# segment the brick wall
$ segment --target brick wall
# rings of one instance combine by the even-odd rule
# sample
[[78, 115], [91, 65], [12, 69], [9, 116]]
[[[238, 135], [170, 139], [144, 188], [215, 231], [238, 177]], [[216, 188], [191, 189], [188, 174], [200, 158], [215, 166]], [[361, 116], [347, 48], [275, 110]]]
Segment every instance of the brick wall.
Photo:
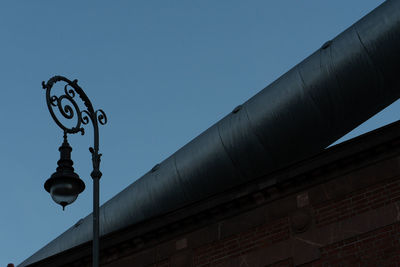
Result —
[[391, 225], [351, 238], [338, 242], [332, 244], [325, 247], [321, 248], [321, 259], [308, 264], [302, 265], [311, 267], [334, 266], [400, 266], [400, 223], [396, 223]]
[[315, 208], [315, 217], [317, 226], [322, 226], [330, 223], [337, 222], [350, 217], [388, 204], [395, 203], [400, 200], [400, 180], [397, 179], [393, 181], [384, 182], [362, 190], [354, 192], [343, 198], [327, 203], [318, 204]]
[[[281, 266], [307, 266], [311, 267], [324, 266], [400, 266], [400, 177], [385, 174], [382, 182], [378, 176], [371, 180], [368, 186], [351, 191], [341, 195], [330, 197], [324, 201], [316, 202], [312, 200], [312, 191], [322, 191], [324, 186], [332, 186], [332, 184], [321, 184], [307, 190], [281, 200], [274, 202], [275, 208], [288, 209], [289, 199], [305, 199], [310, 191], [311, 199], [306, 201], [306, 205], [288, 212], [286, 216], [270, 220], [266, 219], [266, 223], [253, 227], [251, 216], [265, 216], [267, 211], [273, 207], [268, 205], [261, 209], [224, 220], [225, 225], [233, 220], [242, 221], [241, 226], [237, 228], [238, 234], [230, 234], [221, 238], [220, 232], [211, 242], [195, 247], [190, 245], [185, 249], [190, 251], [190, 265], [179, 265], [197, 267], [220, 267], [241, 266], [252, 267]], [[309, 227], [299, 233], [294, 230], [291, 215], [297, 210], [306, 210], [311, 217], [311, 222]], [[359, 178], [356, 172], [345, 175], [347, 181], [353, 185]], [[377, 164], [367, 167], [376, 169], [386, 164]], [[167, 259], [164, 264], [169, 261], [169, 265], [159, 266], [176, 266]], [[335, 182], [339, 184], [343, 182], [337, 177]], [[248, 228], [244, 227], [248, 218]]]
[[194, 266], [200, 267], [211, 266], [218, 266], [218, 264], [232, 258], [234, 258], [247, 253], [261, 247], [266, 247], [271, 246], [275, 243], [289, 238], [289, 227], [288, 218], [277, 220], [272, 223], [267, 225], [263, 225], [241, 233], [195, 249]]

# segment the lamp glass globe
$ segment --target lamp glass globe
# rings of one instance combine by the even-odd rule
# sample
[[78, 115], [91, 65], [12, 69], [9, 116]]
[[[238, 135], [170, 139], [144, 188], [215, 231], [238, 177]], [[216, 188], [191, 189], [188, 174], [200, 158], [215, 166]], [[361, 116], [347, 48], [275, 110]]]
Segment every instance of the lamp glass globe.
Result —
[[70, 183], [62, 182], [60, 183], [55, 183], [51, 186], [50, 190], [50, 194], [52, 198], [54, 201], [62, 206], [64, 211], [65, 206], [66, 206], [72, 203], [77, 199], [78, 195], [76, 190], [72, 184]]

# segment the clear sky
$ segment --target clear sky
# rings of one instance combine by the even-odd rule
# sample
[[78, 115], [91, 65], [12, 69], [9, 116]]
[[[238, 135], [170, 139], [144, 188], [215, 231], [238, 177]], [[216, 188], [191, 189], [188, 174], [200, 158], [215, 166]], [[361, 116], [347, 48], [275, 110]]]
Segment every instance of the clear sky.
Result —
[[[100, 128], [100, 149], [102, 154], [101, 204], [108, 200], [160, 162], [277, 78], [321, 46], [324, 42], [334, 37], [384, 1], [355, 1], [288, 0], [270, 1], [260, 0], [144, 1], [17, 1], [5, 0], [0, 2], [0, 74], [1, 80], [0, 115], [2, 127], [0, 142], [0, 167], [1, 173], [0, 200], [0, 267], [12, 262], [18, 264], [92, 211], [91, 156], [87, 148], [92, 145], [92, 132], [89, 124], [85, 136], [76, 135], [69, 138], [76, 170], [88, 187], [64, 213], [43, 188], [44, 182], [55, 170], [59, 154], [57, 150], [62, 141], [62, 133], [50, 117], [45, 100], [45, 91], [41, 89], [41, 82], [56, 74], [78, 80], [96, 108], [103, 108], [109, 119], [108, 124]], [[346, 137], [354, 136], [397, 120], [400, 113], [400, 104], [397, 102]]]

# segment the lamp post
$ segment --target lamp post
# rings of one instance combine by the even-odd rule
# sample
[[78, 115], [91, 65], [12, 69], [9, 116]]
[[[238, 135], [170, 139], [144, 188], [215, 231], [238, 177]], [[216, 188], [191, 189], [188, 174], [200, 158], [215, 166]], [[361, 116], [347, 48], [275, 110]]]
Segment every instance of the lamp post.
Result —
[[[102, 125], [107, 124], [107, 118], [105, 113], [100, 109], [95, 111], [90, 101], [82, 89], [77, 83], [77, 79], [72, 81], [62, 76], [55, 76], [49, 79], [47, 83], [42, 82], [42, 86], [46, 91], [46, 100], [48, 108], [52, 117], [56, 123], [64, 131], [63, 142], [59, 149], [60, 153], [60, 160], [57, 162], [58, 166], [56, 170], [46, 182], [44, 186], [46, 191], [50, 193], [53, 200], [64, 208], [68, 205], [75, 201], [78, 196], [85, 188], [85, 184], [74, 171], [73, 162], [71, 159], [71, 153], [72, 149], [67, 140], [67, 134], [74, 134], [79, 132], [83, 135], [85, 133], [84, 129], [81, 125], [87, 125], [91, 121], [93, 126], [94, 138], [94, 145], [88, 149], [92, 155], [93, 170], [91, 174], [93, 181], [93, 267], [99, 267], [99, 181], [102, 175], [100, 171], [100, 159], [102, 154], [99, 154], [99, 135], [98, 122]], [[52, 95], [51, 90], [54, 84], [59, 82], [65, 83], [64, 88], [64, 93], [60, 96]], [[71, 127], [67, 126], [59, 120], [55, 114], [54, 109], [58, 109], [59, 113], [67, 120], [76, 120], [75, 125]], [[86, 109], [81, 111], [75, 100], [76, 93], [85, 105]]]

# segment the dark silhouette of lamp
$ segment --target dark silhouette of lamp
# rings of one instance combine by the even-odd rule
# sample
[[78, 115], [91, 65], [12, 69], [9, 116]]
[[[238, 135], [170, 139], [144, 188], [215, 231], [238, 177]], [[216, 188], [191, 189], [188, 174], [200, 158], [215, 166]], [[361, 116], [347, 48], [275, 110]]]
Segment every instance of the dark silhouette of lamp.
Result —
[[[50, 113], [55, 122], [64, 131], [64, 140], [62, 144], [59, 148], [60, 154], [60, 158], [57, 162], [58, 166], [55, 173], [45, 182], [44, 187], [47, 192], [49, 192], [53, 200], [62, 206], [64, 211], [66, 206], [74, 202], [78, 196], [85, 188], [85, 184], [74, 171], [71, 155], [72, 149], [67, 140], [67, 134], [85, 133], [84, 129], [81, 124], [86, 125], [91, 121], [93, 126], [93, 147], [88, 147], [92, 157], [93, 170], [90, 175], [93, 181], [93, 252], [92, 263], [93, 267], [99, 267], [99, 231], [100, 227], [99, 222], [99, 202], [100, 186], [99, 182], [102, 175], [100, 168], [100, 161], [102, 154], [99, 153], [99, 133], [98, 124], [104, 125], [108, 122], [106, 115], [102, 109], [95, 110], [86, 94], [78, 84], [77, 80], [72, 81], [62, 76], [54, 76], [46, 82], [42, 81], [42, 86], [46, 91], [46, 102]], [[59, 82], [66, 83], [64, 86], [64, 94], [56, 95], [51, 93], [54, 84]], [[65, 120], [61, 121], [57, 117], [55, 110], [66, 120], [75, 120], [75, 126], [69, 126], [64, 124]], [[84, 102], [85, 109], [81, 111], [75, 99], [76, 94]]]
[[53, 173], [49, 179], [45, 182], [44, 187], [47, 192], [49, 192], [52, 198], [56, 203], [61, 205], [64, 211], [66, 206], [72, 203], [76, 200], [78, 196], [85, 188], [84, 182], [80, 179], [79, 175], [74, 172], [73, 163], [71, 159], [71, 154], [72, 148], [69, 144], [67, 140], [67, 136], [68, 135], [64, 134], [64, 141], [59, 148], [60, 154], [60, 158], [57, 162], [58, 166], [55, 173]]

